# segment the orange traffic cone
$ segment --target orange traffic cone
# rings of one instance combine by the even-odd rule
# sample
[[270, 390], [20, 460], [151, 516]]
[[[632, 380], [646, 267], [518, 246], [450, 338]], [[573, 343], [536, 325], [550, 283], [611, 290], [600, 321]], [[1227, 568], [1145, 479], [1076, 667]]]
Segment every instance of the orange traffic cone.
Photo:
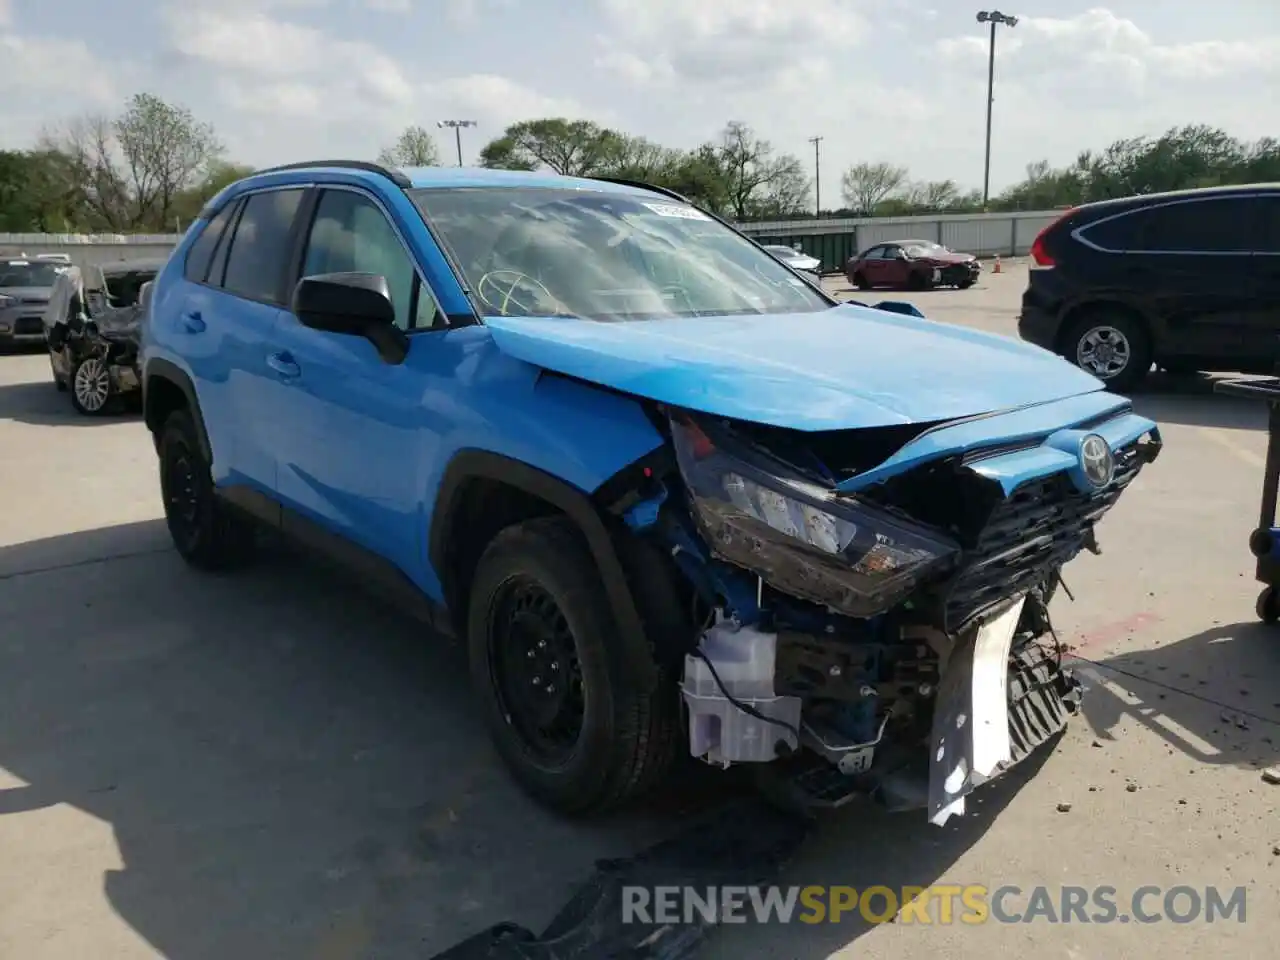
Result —
[[994, 265], [992, 270], [993, 274], [1000, 274], [1002, 270], [1001, 260], [999, 255], [996, 255]]

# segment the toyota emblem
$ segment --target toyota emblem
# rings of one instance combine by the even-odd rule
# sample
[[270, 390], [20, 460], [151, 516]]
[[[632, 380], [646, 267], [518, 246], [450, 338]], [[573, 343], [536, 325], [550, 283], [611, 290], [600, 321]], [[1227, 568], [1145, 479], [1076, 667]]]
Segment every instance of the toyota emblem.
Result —
[[1104, 487], [1113, 479], [1115, 467], [1114, 455], [1107, 441], [1099, 435], [1090, 434], [1081, 442], [1080, 455], [1081, 465], [1084, 474], [1089, 483], [1096, 488]]

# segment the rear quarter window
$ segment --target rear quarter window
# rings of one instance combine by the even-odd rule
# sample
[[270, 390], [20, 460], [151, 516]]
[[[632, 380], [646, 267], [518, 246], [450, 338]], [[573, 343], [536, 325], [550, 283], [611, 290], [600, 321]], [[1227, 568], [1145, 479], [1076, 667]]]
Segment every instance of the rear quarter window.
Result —
[[1246, 197], [1223, 197], [1219, 198], [1178, 201], [1143, 207], [1102, 220], [1081, 230], [1081, 236], [1087, 241], [1111, 252], [1144, 253], [1225, 254], [1252, 252], [1257, 238], [1250, 225], [1255, 222], [1258, 200]]

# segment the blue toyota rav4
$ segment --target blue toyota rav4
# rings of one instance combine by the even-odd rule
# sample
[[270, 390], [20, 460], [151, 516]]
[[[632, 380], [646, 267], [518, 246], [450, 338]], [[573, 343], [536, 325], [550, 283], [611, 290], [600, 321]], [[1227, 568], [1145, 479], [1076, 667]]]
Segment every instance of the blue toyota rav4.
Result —
[[355, 569], [467, 643], [473, 682], [500, 753], [529, 792], [566, 813], [601, 810], [658, 783], [682, 752], [715, 765], [748, 764], [774, 796], [813, 809], [869, 793], [898, 808], [926, 808], [933, 823], [963, 811], [964, 796], [1060, 731], [1080, 692], [1062, 663], [1047, 612], [1065, 562], [1095, 544], [1094, 526], [1161, 446], [1157, 427], [1094, 378], [1047, 351], [1007, 338], [834, 300], [731, 227], [666, 190], [635, 183], [489, 170], [392, 169], [346, 160], [263, 170], [225, 189], [207, 205], [157, 279], [142, 350], [146, 422], [156, 441], [167, 523], [178, 552], [196, 568], [226, 569], [250, 559], [258, 530], [270, 526]]

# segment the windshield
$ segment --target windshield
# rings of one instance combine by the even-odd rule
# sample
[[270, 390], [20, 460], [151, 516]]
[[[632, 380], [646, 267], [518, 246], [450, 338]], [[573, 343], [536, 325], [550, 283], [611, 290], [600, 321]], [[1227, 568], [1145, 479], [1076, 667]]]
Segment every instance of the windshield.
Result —
[[548, 188], [449, 188], [412, 191], [413, 198], [459, 266], [469, 287], [488, 315], [563, 316], [602, 321], [642, 320], [675, 317], [816, 312], [831, 305], [816, 291], [755, 244], [684, 203], [621, 193]]
[[0, 263], [0, 288], [43, 287], [52, 287], [59, 273], [66, 268], [64, 265], [53, 262], [8, 261]]

